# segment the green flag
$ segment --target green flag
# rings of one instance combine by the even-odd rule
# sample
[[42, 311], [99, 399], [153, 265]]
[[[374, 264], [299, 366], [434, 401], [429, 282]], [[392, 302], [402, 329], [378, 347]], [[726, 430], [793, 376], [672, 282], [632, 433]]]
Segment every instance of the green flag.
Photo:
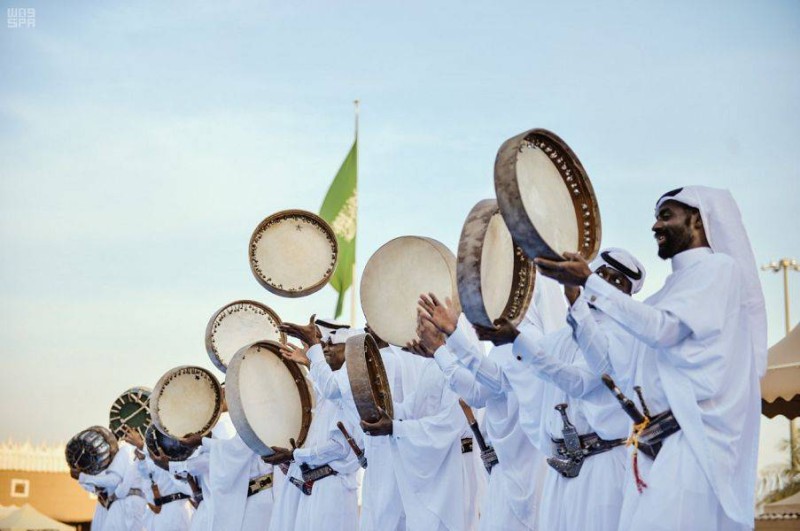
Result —
[[334, 317], [337, 318], [342, 314], [344, 295], [353, 282], [353, 271], [355, 260], [357, 209], [357, 139], [356, 139], [333, 181], [322, 204], [319, 215], [330, 224], [337, 237], [339, 257], [337, 267], [330, 281], [331, 286], [339, 293]]

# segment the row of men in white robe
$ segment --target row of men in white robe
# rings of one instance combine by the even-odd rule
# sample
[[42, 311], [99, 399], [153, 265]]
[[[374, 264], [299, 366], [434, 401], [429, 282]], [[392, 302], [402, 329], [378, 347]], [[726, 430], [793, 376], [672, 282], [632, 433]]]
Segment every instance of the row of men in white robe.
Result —
[[[332, 371], [319, 344], [307, 351], [316, 404], [307, 442], [295, 451], [287, 474], [265, 463], [245, 446], [225, 416], [189, 461], [171, 463], [169, 473], [136, 458], [124, 443], [110, 468], [99, 476], [80, 475], [82, 484], [116, 493], [119, 499], [105, 515], [99, 507], [94, 529], [293, 530], [519, 530], [748, 529], [753, 527], [753, 494], [758, 431], [758, 380], [765, 366], [766, 341], [763, 297], [754, 279], [755, 261], [735, 203], [726, 191], [688, 186], [661, 199], [657, 206], [659, 248], [683, 239], [677, 222], [659, 218], [673, 203], [698, 209], [707, 245], [682, 245], [671, 258], [673, 270], [663, 288], [643, 302], [638, 303], [595, 273], [605, 266], [627, 275], [632, 293], [641, 289], [645, 270], [638, 260], [622, 249], [608, 249], [592, 266], [593, 274], [581, 280], [582, 293], [567, 306], [559, 285], [539, 274], [531, 307], [512, 342], [490, 348], [488, 355], [463, 314], [432, 357], [416, 356], [391, 345], [380, 349], [394, 401], [394, 417], [389, 435], [372, 436], [361, 429], [345, 368]], [[656, 461], [640, 455], [633, 471], [632, 448], [623, 444], [583, 460], [578, 477], [566, 478], [545, 463], [564, 427], [555, 405], [567, 403], [567, 414], [581, 435], [593, 433], [608, 442], [627, 439], [633, 424], [599, 378], [607, 372], [630, 397], [639, 386], [652, 413], [671, 410], [682, 429], [666, 439]], [[186, 492], [185, 474], [198, 477], [204, 498], [195, 513], [187, 500], [171, 502], [153, 516], [146, 507], [150, 480], [157, 482], [161, 493]], [[496, 452], [498, 462], [487, 475], [477, 449], [461, 441], [472, 437], [458, 403], [459, 397], [482, 414], [486, 441]], [[360, 515], [357, 500], [359, 462], [335, 423], [342, 422], [366, 454]], [[315, 482], [310, 495], [301, 492], [301, 462], [313, 468], [328, 464], [338, 473]], [[341, 343], [356, 330], [321, 328], [324, 342]], [[248, 481], [272, 473], [271, 487], [247, 497]], [[575, 283], [567, 269], [578, 262], [575, 257], [559, 270], [540, 270], [565, 284]], [[145, 497], [126, 495], [137, 488]]]

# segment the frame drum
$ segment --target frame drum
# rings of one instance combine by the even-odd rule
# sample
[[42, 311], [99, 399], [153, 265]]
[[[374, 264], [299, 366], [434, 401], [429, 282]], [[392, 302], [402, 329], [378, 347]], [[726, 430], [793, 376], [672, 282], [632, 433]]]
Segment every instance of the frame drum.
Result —
[[182, 443], [176, 439], [164, 434], [154, 426], [152, 425], [145, 431], [144, 442], [151, 454], [159, 453], [167, 457], [168, 461], [184, 461], [190, 457], [194, 452], [196, 448]]
[[311, 421], [311, 412], [313, 405], [313, 394], [301, 368], [293, 362], [284, 359], [279, 352], [281, 344], [273, 341], [263, 341], [241, 348], [228, 364], [226, 383], [226, 397], [232, 422], [242, 440], [258, 455], [268, 456], [273, 454], [272, 446], [291, 448], [290, 439], [295, 439], [298, 448], [305, 441]]
[[591, 261], [599, 251], [601, 236], [600, 212], [595, 195], [587, 174], [577, 157], [564, 141], [553, 133], [543, 129], [532, 129], [508, 140], [499, 148], [495, 163], [495, 189], [500, 210], [516, 244], [532, 259], [539, 256], [562, 261], [564, 252], [576, 252]]
[[506, 317], [516, 326], [522, 321], [532, 298], [536, 271], [535, 265], [513, 241], [502, 217], [496, 199], [485, 199], [476, 204], [467, 217], [462, 230], [459, 244], [457, 270], [459, 298], [465, 315], [471, 323], [485, 327], [494, 327], [494, 321], [500, 317]]
[[373, 337], [368, 334], [361, 334], [347, 339], [345, 349], [346, 368], [350, 385], [357, 410], [361, 419], [368, 422], [376, 422], [380, 417], [379, 408], [385, 410], [389, 417], [393, 417], [393, 404], [388, 380], [378, 346]]
[[150, 411], [153, 424], [163, 433], [175, 439], [181, 439], [191, 435], [206, 435], [216, 423], [221, 413], [222, 405], [222, 389], [217, 379], [209, 370], [194, 366], [180, 366], [166, 372], [159, 380], [150, 396]]
[[263, 220], [254, 231], [251, 237], [249, 247], [249, 257], [251, 269], [257, 280], [268, 291], [281, 296], [294, 298], [308, 295], [317, 291], [326, 285], [334, 271], [338, 260], [338, 246], [335, 234], [328, 223], [313, 213], [301, 210], [286, 210], [274, 214]]
[[401, 347], [416, 338], [418, 300], [421, 294], [433, 293], [443, 302], [449, 296], [459, 309], [456, 276], [456, 258], [448, 248], [436, 240], [427, 237], [403, 236], [392, 240], [382, 246], [371, 256], [364, 269], [360, 286], [361, 305], [369, 327], [380, 337], [390, 344]]
[[243, 300], [233, 302], [219, 309], [210, 319], [206, 329], [205, 342], [208, 354], [213, 364], [224, 373], [229, 362], [239, 349], [254, 342], [272, 340], [286, 344], [286, 335], [277, 328], [282, 323], [277, 313], [265, 305], [254, 301]]
[[118, 450], [118, 441], [110, 430], [102, 426], [94, 426], [77, 433], [67, 444], [65, 450], [65, 458], [69, 466], [87, 474], [95, 475], [103, 471], [110, 465]]
[[126, 426], [139, 432], [143, 438], [146, 430], [151, 424], [151, 419], [149, 409], [149, 398], [152, 391], [146, 387], [134, 387], [121, 394], [113, 403], [110, 409], [109, 418], [109, 427], [118, 439], [122, 439], [125, 435], [124, 430]]

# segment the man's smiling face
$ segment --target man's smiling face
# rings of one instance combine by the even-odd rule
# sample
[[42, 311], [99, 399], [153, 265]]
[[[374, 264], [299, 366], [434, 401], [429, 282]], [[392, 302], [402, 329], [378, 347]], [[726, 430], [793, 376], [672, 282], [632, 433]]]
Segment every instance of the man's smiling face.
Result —
[[656, 223], [651, 227], [658, 245], [658, 254], [660, 258], [665, 259], [671, 258], [679, 253], [692, 248], [695, 238], [696, 225], [699, 218], [699, 212], [674, 201], [665, 201], [659, 209], [656, 216]]

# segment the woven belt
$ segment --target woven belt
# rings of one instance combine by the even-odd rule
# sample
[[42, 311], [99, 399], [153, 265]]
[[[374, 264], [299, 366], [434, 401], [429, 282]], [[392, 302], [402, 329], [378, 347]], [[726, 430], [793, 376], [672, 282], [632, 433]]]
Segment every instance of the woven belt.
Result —
[[[584, 451], [583, 459], [606, 452], [616, 447], [624, 445], [627, 439], [605, 440], [601, 438], [594, 432], [579, 436], [581, 447]], [[559, 457], [564, 457], [568, 454], [565, 443], [563, 439], [551, 439], [554, 445], [554, 454]]]
[[462, 454], [471, 453], [473, 450], [473, 439], [471, 438], [462, 438], [461, 441], [461, 450]]
[[175, 501], [189, 499], [190, 497], [189, 495], [184, 493], [179, 492], [168, 495], [159, 497], [154, 499], [154, 506], [162, 506]]
[[264, 475], [254, 478], [249, 481], [248, 488], [248, 497], [256, 494], [273, 486], [273, 473], [271, 472]]
[[306, 483], [312, 483], [333, 475], [338, 475], [338, 472], [329, 465], [324, 465], [315, 468], [311, 468], [304, 464], [300, 465], [303, 481]]

